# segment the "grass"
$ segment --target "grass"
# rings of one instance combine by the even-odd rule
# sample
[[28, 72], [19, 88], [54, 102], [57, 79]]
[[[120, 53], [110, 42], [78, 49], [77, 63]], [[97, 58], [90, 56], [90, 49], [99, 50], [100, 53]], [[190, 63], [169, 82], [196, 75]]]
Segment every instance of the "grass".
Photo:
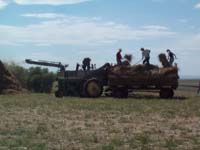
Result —
[[70, 98], [56, 99], [53, 95], [39, 94], [26, 94], [11, 96], [0, 96], [0, 149], [31, 149], [35, 150], [58, 149], [77, 150], [81, 149], [108, 150], [127, 150], [131, 149], [146, 150], [152, 149], [181, 150], [200, 149], [200, 104], [199, 97], [195, 93], [179, 91], [175, 94], [179, 96], [173, 100], [161, 100], [156, 96], [145, 96], [138, 94], [134, 97], [127, 99], [116, 99], [103, 97], [99, 99], [90, 99]]

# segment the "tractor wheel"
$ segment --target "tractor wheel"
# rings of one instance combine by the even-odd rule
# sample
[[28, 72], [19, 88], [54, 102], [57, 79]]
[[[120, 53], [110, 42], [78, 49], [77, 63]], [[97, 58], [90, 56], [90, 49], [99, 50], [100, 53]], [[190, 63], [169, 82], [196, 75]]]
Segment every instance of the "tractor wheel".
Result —
[[92, 98], [96, 98], [101, 96], [103, 92], [103, 88], [102, 84], [98, 81], [100, 80], [94, 79], [90, 79], [86, 81], [84, 85], [84, 89], [86, 96]]
[[58, 90], [58, 91], [55, 92], [55, 96], [58, 98], [62, 98], [64, 96], [63, 92]]
[[124, 87], [122, 88], [117, 88], [113, 89], [112, 93], [113, 97], [118, 98], [127, 98], [128, 96], [128, 89]]
[[171, 89], [169, 89], [169, 97], [171, 100], [174, 96], [174, 91]]
[[160, 98], [169, 99], [173, 98], [174, 94], [174, 91], [171, 89], [161, 89], [160, 92]]

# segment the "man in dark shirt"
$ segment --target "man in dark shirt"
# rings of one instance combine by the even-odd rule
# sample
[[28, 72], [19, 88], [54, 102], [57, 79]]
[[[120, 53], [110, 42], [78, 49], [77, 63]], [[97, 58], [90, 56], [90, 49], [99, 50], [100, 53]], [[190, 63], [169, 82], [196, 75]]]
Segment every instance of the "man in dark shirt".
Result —
[[121, 55], [122, 49], [119, 49], [119, 50], [116, 55], [116, 57], [117, 65], [121, 65], [122, 63], [122, 56]]
[[91, 60], [88, 56], [88, 58], [84, 58], [83, 62], [81, 63], [83, 64], [82, 67], [85, 72], [86, 70], [89, 71], [90, 69], [90, 64]]
[[200, 80], [199, 83], [197, 93], [198, 95], [200, 92]]
[[177, 58], [175, 54], [172, 52], [170, 52], [172, 51], [168, 49], [167, 51], [168, 55], [168, 60], [171, 66], [173, 65], [174, 59], [176, 59]]

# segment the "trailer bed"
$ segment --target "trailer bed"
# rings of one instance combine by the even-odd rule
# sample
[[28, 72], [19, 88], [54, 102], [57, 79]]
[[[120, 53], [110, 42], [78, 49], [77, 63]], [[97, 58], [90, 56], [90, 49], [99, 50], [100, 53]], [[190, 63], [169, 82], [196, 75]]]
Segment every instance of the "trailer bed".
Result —
[[[110, 73], [109, 71], [108, 78], [108, 82], [109, 90], [111, 90], [113, 96], [116, 97], [127, 97], [130, 90], [144, 90], [159, 91], [160, 93], [160, 97], [165, 98], [172, 98], [174, 94], [174, 90], [178, 88], [178, 82], [179, 78], [178, 73], [178, 69], [176, 68], [170, 67], [172, 68], [162, 68], [151, 70], [137, 71], [131, 71], [132, 68], [122, 68], [122, 72], [119, 70], [120, 68], [116, 71], [115, 72], [112, 68]], [[127, 71], [128, 72], [124, 72], [123, 69]]]

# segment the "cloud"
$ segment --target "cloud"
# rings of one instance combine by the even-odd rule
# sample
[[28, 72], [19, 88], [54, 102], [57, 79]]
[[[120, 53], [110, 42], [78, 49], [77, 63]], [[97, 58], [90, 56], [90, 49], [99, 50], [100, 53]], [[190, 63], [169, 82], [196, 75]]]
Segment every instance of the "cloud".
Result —
[[176, 33], [169, 30], [167, 27], [155, 25], [147, 26], [136, 28], [126, 25], [113, 22], [104, 22], [100, 20], [93, 18], [88, 18], [69, 16], [65, 16], [65, 17], [60, 14], [56, 15], [56, 14], [46, 13], [48, 14], [35, 14], [23, 15], [29, 17], [42, 17], [53, 18], [57, 16], [63, 16], [60, 18], [50, 20], [39, 22], [41, 23], [27, 25], [23, 27], [15, 26], [0, 25], [0, 44], [24, 44], [47, 45], [101, 45], [120, 42], [120, 41], [149, 39], [169, 37], [174, 36]]
[[91, 18], [85, 17], [79, 17], [68, 15], [63, 14], [59, 13], [26, 13], [28, 14], [23, 14], [20, 16], [28, 18], [44, 19], [54, 19], [55, 21], [55, 19], [59, 20], [57, 19], [68, 20], [66, 19], [71, 20], [75, 20], [81, 22], [79, 21], [84, 21], [88, 20], [88, 21], [90, 20], [97, 21], [101, 20], [101, 18], [95, 17]]
[[6, 6], [10, 3], [14, 3], [20, 5], [68, 5], [77, 4], [90, 1], [92, 0], [0, 0], [0, 9], [5, 7]]
[[26, 17], [33, 18], [48, 19], [63, 18], [66, 16], [62, 14], [50, 13], [44, 13], [42, 14], [24, 14], [21, 16]]
[[33, 4], [38, 5], [65, 5], [76, 4], [86, 2], [91, 0], [13, 0], [16, 4], [23, 5], [35, 5]]
[[164, 26], [154, 25], [148, 25], [150, 26], [146, 26], [142, 27], [145, 29], [156, 30], [168, 30], [168, 28]]
[[200, 9], [200, 3], [199, 3], [195, 5], [195, 8]]
[[7, 6], [7, 2], [3, 0], [0, 0], [0, 9], [5, 8], [3, 7]]

